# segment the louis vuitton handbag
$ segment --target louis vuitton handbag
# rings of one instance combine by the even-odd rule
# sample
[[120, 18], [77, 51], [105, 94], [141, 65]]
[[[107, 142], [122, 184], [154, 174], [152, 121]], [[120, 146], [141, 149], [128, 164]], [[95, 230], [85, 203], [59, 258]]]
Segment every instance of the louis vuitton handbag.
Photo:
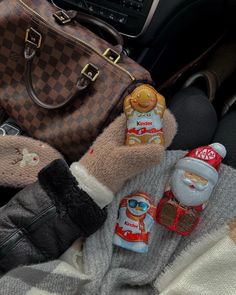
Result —
[[[73, 11], [67, 11], [59, 10], [48, 2], [44, 0], [0, 0], [0, 106], [31, 136], [49, 143], [65, 155], [68, 160], [77, 160], [88, 148], [92, 142], [106, 125], [122, 110], [123, 98], [132, 86], [141, 81], [151, 82], [150, 75], [146, 70], [126, 56], [122, 54], [122, 38], [117, 31], [109, 25], [98, 19]], [[116, 41], [117, 45], [113, 46], [80, 24], [81, 21], [93, 24], [104, 30]]]

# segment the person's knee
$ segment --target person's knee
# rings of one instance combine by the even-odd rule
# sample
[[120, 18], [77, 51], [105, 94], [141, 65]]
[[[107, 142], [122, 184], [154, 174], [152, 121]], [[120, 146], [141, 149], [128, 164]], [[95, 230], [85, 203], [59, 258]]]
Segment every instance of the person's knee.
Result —
[[200, 90], [192, 87], [190, 88], [183, 89], [174, 96], [172, 103], [168, 106], [176, 118], [178, 125], [178, 133], [172, 145], [171, 144], [171, 149], [191, 149], [196, 147], [200, 145], [208, 144], [211, 140], [215, 131], [217, 124], [217, 116], [215, 111], [213, 107], [204, 93]]
[[232, 111], [228, 113], [220, 122], [217, 129], [214, 137], [214, 141], [222, 144], [226, 147], [227, 153], [227, 154], [223, 162], [226, 164], [236, 168], [236, 108]]

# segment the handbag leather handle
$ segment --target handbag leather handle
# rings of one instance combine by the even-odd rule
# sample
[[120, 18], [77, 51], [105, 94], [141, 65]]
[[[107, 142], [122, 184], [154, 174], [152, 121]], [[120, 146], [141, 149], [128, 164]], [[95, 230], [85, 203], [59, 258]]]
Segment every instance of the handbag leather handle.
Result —
[[92, 80], [88, 79], [84, 76], [81, 75], [81, 76], [78, 81], [76, 87], [76, 91], [65, 101], [56, 105], [47, 104], [39, 99], [33, 86], [32, 79], [32, 65], [34, 58], [36, 54], [36, 49], [33, 48], [27, 45], [26, 46], [24, 51], [25, 65], [25, 69], [24, 76], [26, 88], [29, 96], [34, 103], [40, 107], [41, 107], [48, 110], [55, 110], [63, 107], [73, 100], [73, 98], [80, 94], [83, 91], [88, 88]]
[[79, 22], [83, 22], [85, 23], [94, 25], [98, 27], [109, 35], [111, 36], [111, 38], [115, 40], [117, 44], [115, 45], [121, 46], [122, 50], [121, 51], [123, 50], [124, 42], [123, 38], [119, 32], [112, 26], [104, 21], [98, 18], [91, 15], [85, 15], [87, 14], [77, 12], [76, 16], [76, 20]]
[[[54, 16], [58, 13], [63, 13], [66, 19], [67, 15], [68, 16], [70, 20], [74, 20], [78, 22], [79, 23], [83, 23], [93, 25], [105, 32], [116, 42], [116, 46], [120, 49], [120, 54], [122, 52], [124, 43], [124, 40], [120, 33], [111, 25], [104, 21], [94, 16], [90, 15], [80, 12], [72, 10], [64, 11], [63, 12], [62, 10], [55, 13]], [[56, 19], [58, 20], [60, 24], [60, 19], [61, 18]], [[61, 24], [63, 24], [62, 20]]]

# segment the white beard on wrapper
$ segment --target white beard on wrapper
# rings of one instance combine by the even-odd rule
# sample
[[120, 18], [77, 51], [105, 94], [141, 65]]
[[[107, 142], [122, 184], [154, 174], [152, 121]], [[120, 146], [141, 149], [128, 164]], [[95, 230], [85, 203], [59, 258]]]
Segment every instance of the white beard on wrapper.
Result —
[[[175, 197], [182, 205], [189, 206], [196, 206], [201, 205], [208, 201], [210, 197], [214, 187], [214, 184], [210, 181], [205, 185], [196, 182], [186, 178], [184, 174], [187, 171], [185, 171], [181, 169], [175, 169], [171, 179], [171, 190], [173, 193]], [[191, 184], [195, 186], [195, 188], [191, 188]]]

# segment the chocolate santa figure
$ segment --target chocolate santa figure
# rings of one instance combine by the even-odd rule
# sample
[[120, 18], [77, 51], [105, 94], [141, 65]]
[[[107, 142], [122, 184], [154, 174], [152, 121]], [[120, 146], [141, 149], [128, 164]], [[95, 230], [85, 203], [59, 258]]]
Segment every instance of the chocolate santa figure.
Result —
[[149, 234], [152, 226], [155, 220], [155, 215], [156, 209], [153, 205], [150, 198], [147, 194], [143, 193], [138, 193], [127, 196], [123, 199], [120, 204], [118, 220], [117, 221], [113, 243], [114, 245], [133, 251], [140, 253], [144, 253], [148, 252]]
[[124, 112], [127, 118], [127, 126], [126, 145], [134, 145], [155, 143], [164, 145], [164, 138], [162, 125], [162, 121], [165, 109], [166, 109], [165, 98], [156, 91], [151, 85], [144, 84], [135, 88], [133, 92], [125, 98], [124, 103]]
[[170, 181], [170, 185], [164, 194], [157, 207], [157, 222], [169, 229], [176, 232], [181, 235], [188, 235], [193, 231], [199, 222], [201, 213], [207, 203], [218, 180], [218, 171], [221, 163], [226, 154], [226, 149], [222, 144], [214, 143], [210, 145], [197, 148], [191, 151], [183, 158], [178, 161]]

